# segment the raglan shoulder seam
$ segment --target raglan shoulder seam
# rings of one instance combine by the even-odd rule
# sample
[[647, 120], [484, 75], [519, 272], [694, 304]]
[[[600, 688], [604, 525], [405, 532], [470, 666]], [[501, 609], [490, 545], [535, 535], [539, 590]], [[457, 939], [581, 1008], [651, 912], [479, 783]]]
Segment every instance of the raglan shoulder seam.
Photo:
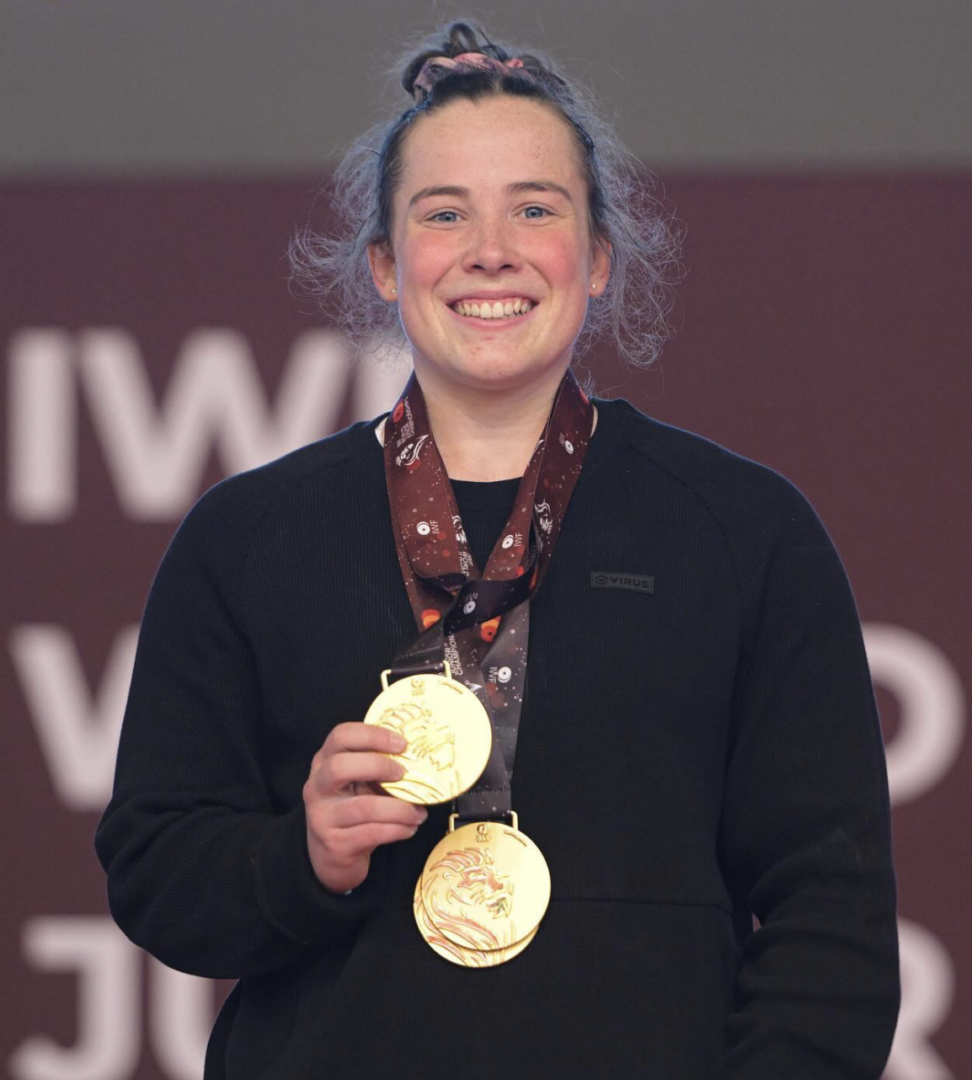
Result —
[[649, 448], [629, 436], [627, 443], [654, 467], [666, 475], [688, 492], [699, 504], [710, 519], [714, 522], [726, 551], [733, 574], [733, 580], [741, 615], [744, 606], [742, 585], [735, 551], [728, 537], [726, 529], [719, 515], [701, 491], [686, 478], [658, 459]]
[[[267, 522], [283, 503], [305, 484], [311, 482], [322, 473], [363, 459], [364, 455], [356, 448], [353, 432], [365, 424], [359, 424], [314, 443], [308, 444], [259, 466], [223, 478], [201, 495], [195, 506], [225, 498], [230, 509], [238, 506], [240, 499], [252, 498], [255, 493], [262, 505], [253, 511], [253, 519], [248, 523], [246, 538], [240, 538], [241, 551], [232, 572], [235, 580], [227, 582], [229, 596], [244, 626], [246, 622], [243, 595], [247, 564], [255, 542]], [[330, 451], [325, 459], [304, 463], [299, 460], [321, 450], [321, 443], [344, 438], [349, 445], [338, 453]], [[297, 471], [290, 475], [276, 475], [296, 467]]]
[[[671, 454], [677, 461], [680, 450], [689, 449], [700, 455], [708, 456], [725, 467], [749, 470], [754, 478], [766, 485], [767, 492], [775, 496], [778, 509], [776, 543], [767, 543], [765, 572], [769, 572], [780, 539], [791, 526], [783, 499], [794, 499], [798, 503], [807, 501], [795, 484], [782, 474], [768, 466], [739, 454], [716, 442], [696, 433], [668, 425], [649, 417], [628, 405], [633, 415], [628, 418], [624, 442], [654, 467], [679, 485], [695, 499], [718, 530], [731, 567], [741, 618], [746, 616], [747, 594], [742, 555], [720, 510], [698, 481], [693, 482], [689, 469], [680, 469], [666, 458]], [[652, 431], [676, 443], [662, 454], [649, 443]], [[752, 626], [752, 618], [746, 618], [741, 625]], [[752, 599], [758, 604], [758, 596]]]

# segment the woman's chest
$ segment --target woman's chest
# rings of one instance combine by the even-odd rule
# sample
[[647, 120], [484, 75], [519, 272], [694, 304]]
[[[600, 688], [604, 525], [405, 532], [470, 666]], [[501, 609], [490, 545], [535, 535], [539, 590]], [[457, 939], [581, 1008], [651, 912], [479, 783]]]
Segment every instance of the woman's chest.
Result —
[[[526, 697], [520, 720], [515, 767], [517, 778], [543, 777], [544, 788], [557, 792], [559, 779], [586, 798], [603, 793], [605, 776], [622, 788], [634, 778], [655, 775], [703, 777], [722, 761], [738, 650], [738, 612], [734, 583], [718, 546], [691, 559], [685, 554], [690, 538], [676, 535], [638, 536], [620, 528], [599, 530], [593, 536], [581, 529], [565, 530], [542, 585], [531, 602]], [[287, 557], [286, 537], [282, 537], [270, 586], [248, 598], [267, 723], [279, 753], [308, 761], [336, 723], [361, 720], [380, 687], [380, 674], [418, 633], [390, 536], [354, 536], [322, 529], [317, 547], [321, 557], [297, 568]]]

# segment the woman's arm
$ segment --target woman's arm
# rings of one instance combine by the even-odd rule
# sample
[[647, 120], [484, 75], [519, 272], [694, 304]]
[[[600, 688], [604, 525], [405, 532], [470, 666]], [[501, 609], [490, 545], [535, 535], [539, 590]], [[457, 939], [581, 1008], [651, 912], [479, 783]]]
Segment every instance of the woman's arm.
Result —
[[889, 800], [881, 734], [855, 601], [837, 552], [811, 506], [799, 496], [763, 579], [750, 647], [740, 667], [735, 704], [735, 730], [727, 769], [721, 849], [728, 880], [762, 925], [744, 944], [738, 969], [735, 1008], [728, 1027], [729, 1050], [717, 1073], [719, 1080], [778, 1080], [783, 1076], [863, 1080], [880, 1077], [891, 1045], [899, 1001], [895, 882], [891, 861]]
[[237, 603], [245, 555], [259, 516], [250, 498], [241, 496], [233, 478], [208, 491], [191, 510], [168, 547], [151, 588], [143, 618], [119, 748], [113, 797], [96, 832], [96, 849], [108, 876], [109, 907], [118, 925], [136, 943], [172, 967], [202, 976], [236, 978], [286, 965], [311, 945], [325, 944], [355, 925], [377, 902], [383, 885], [381, 860], [375, 860], [367, 879], [349, 895], [333, 894], [317, 880], [308, 853], [304, 803], [282, 813], [274, 812], [261, 764], [264, 742], [260, 683]]

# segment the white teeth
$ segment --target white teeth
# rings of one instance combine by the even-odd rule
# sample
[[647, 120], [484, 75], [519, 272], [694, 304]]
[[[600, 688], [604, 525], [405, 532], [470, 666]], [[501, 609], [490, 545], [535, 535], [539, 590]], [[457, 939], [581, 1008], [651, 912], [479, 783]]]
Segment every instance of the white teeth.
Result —
[[533, 303], [525, 298], [518, 297], [504, 302], [498, 301], [457, 301], [453, 304], [453, 308], [458, 314], [468, 317], [472, 316], [487, 319], [509, 318], [519, 314], [524, 314], [532, 310]]

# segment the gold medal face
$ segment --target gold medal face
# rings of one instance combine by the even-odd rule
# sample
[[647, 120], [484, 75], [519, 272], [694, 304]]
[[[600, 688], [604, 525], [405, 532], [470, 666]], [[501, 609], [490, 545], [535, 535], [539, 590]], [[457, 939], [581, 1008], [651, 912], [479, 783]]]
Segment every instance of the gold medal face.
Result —
[[525, 937], [514, 945], [506, 948], [490, 949], [463, 948], [446, 938], [430, 920], [422, 902], [422, 876], [417, 881], [413, 899], [413, 910], [417, 924], [422, 935], [433, 950], [445, 959], [460, 966], [473, 967], [490, 967], [506, 962], [522, 952], [533, 939], [537, 931], [537, 926]]
[[364, 719], [365, 723], [383, 727], [403, 735], [409, 745], [401, 754], [387, 754], [408, 770], [400, 780], [382, 782], [381, 787], [390, 794], [412, 803], [430, 805], [447, 802], [473, 787], [486, 767], [492, 744], [492, 729], [486, 710], [473, 692], [446, 674], [431, 673], [402, 678], [389, 685], [374, 699]]
[[429, 855], [418, 886], [421, 909], [416, 908], [416, 918], [428, 944], [435, 946], [422, 924], [426, 920], [445, 941], [466, 950], [481, 951], [508, 950], [532, 936], [546, 911], [550, 897], [550, 874], [545, 860], [535, 844], [517, 829], [500, 822], [482, 821], [468, 824], [446, 834]]

